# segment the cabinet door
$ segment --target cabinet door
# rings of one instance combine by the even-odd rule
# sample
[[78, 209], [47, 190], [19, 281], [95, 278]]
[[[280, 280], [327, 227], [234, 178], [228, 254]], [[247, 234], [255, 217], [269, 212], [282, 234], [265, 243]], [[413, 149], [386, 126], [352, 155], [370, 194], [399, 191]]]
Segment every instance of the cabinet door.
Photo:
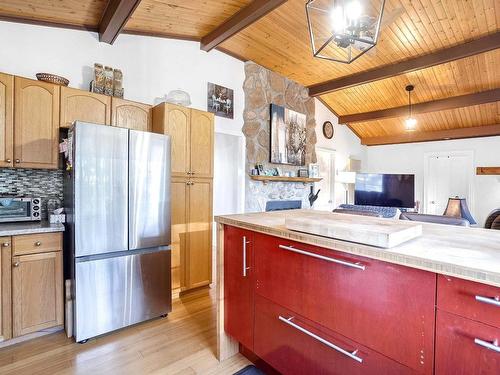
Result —
[[434, 346], [433, 338], [435, 314], [436, 274], [331, 250], [256, 233], [255, 244], [256, 293], [299, 314], [403, 364], [420, 372], [432, 373]]
[[171, 136], [171, 170], [172, 176], [177, 176], [184, 177], [188, 176], [190, 164], [189, 146], [190, 118], [190, 109], [184, 107], [168, 104], [161, 107], [164, 109], [163, 133]]
[[436, 363], [435, 374], [438, 375], [496, 375], [500, 373], [500, 329], [439, 310], [437, 314], [436, 343]]
[[234, 227], [226, 226], [224, 230], [224, 316], [225, 331], [239, 342], [249, 349], [253, 350], [254, 297], [253, 288], [254, 273], [253, 268], [253, 233]]
[[186, 264], [187, 288], [194, 288], [210, 284], [212, 277], [212, 245], [211, 241], [212, 235], [212, 181], [208, 179], [197, 179], [192, 181], [189, 186], [188, 225], [188, 230], [189, 234], [188, 241], [188, 248]]
[[118, 98], [112, 98], [112, 114], [111, 125], [141, 131], [151, 131], [151, 106], [146, 104], [129, 101]]
[[0, 248], [1, 252], [0, 261], [0, 299], [1, 297], [0, 306], [0, 341], [6, 340], [12, 338], [11, 313], [12, 309], [11, 290], [11, 237], [0, 237]]
[[111, 104], [111, 97], [103, 95], [66, 87], [61, 87], [61, 127], [67, 128], [71, 126], [74, 121], [82, 121], [91, 123], [108, 125], [110, 124]]
[[47, 253], [12, 257], [13, 270], [12, 275], [13, 325], [13, 333], [14, 337], [63, 324], [63, 296], [62, 251]]
[[172, 288], [175, 292], [185, 287], [185, 270], [184, 270], [186, 254], [187, 238], [188, 233], [187, 230], [187, 191], [188, 187], [187, 183], [187, 179], [173, 177], [171, 185], [171, 195], [174, 199], [171, 199], [171, 246], [172, 282]]
[[13, 76], [0, 73], [0, 167], [13, 167], [13, 107], [14, 95], [14, 78]]
[[14, 167], [49, 169], [56, 169], [58, 165], [58, 140], [59, 118], [59, 103], [60, 87], [52, 84], [23, 78], [15, 77], [15, 109], [14, 132]]
[[196, 177], [213, 177], [213, 162], [214, 118], [213, 114], [197, 110], [191, 109], [191, 116], [190, 141], [190, 173]]

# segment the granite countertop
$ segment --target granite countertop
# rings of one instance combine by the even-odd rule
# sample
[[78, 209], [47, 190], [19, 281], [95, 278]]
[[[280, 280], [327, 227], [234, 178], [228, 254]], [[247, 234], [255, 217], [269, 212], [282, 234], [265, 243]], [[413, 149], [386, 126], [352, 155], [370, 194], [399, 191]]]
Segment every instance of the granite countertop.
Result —
[[[300, 242], [337, 250], [370, 258], [478, 282], [500, 287], [500, 231], [477, 228], [472, 228], [426, 223], [422, 223], [422, 235], [390, 249], [386, 249], [293, 231], [285, 228], [285, 217], [299, 217], [305, 213], [311, 215], [311, 210], [291, 210], [270, 212], [220, 216], [214, 217], [217, 222]], [[321, 211], [314, 211], [318, 216], [325, 215], [347, 215]], [[353, 225], [356, 225], [356, 215], [348, 215], [353, 217]], [[386, 219], [373, 218], [373, 220], [392, 220]]]
[[28, 222], [6, 223], [0, 223], [0, 236], [7, 236], [29, 234], [42, 233], [59, 232], [63, 232], [65, 229], [64, 224], [51, 224], [47, 221], [43, 221], [39, 222]]

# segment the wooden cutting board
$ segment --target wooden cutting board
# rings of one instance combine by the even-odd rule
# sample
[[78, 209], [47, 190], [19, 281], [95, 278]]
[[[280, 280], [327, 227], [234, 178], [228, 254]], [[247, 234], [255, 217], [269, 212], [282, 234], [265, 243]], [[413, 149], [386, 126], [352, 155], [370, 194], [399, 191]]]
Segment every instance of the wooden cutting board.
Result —
[[407, 221], [369, 217], [357, 215], [353, 215], [334, 213], [319, 213], [314, 211], [310, 213], [305, 213], [295, 216], [296, 215], [285, 218], [285, 225], [287, 229], [347, 241], [385, 248], [390, 248], [415, 238], [422, 234], [422, 225]]

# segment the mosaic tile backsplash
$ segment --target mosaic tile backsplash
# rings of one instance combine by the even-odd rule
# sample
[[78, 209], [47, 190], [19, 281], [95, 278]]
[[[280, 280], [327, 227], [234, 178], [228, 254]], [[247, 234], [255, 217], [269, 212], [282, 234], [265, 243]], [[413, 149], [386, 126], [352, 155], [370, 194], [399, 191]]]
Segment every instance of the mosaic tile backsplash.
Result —
[[45, 219], [48, 217], [47, 212], [47, 203], [48, 199], [57, 198], [63, 205], [63, 170], [20, 169], [4, 168], [0, 168], [0, 195], [11, 195], [33, 197], [40, 197], [42, 200], [42, 218]]

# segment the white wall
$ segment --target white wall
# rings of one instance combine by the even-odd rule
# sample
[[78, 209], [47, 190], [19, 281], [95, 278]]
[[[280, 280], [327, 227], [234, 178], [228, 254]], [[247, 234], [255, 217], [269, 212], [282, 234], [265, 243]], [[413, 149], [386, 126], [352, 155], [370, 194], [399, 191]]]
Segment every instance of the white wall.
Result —
[[[244, 97], [243, 91], [244, 71], [244, 63], [219, 51], [204, 52], [200, 50], [199, 43], [169, 39], [127, 35], [120, 35], [112, 46], [104, 43], [99, 43], [97, 34], [88, 32], [4, 22], [0, 22], [0, 38], [3, 42], [0, 51], [0, 72], [36, 79], [35, 74], [39, 72], [53, 73], [69, 78], [71, 87], [88, 90], [93, 73], [93, 66], [95, 62], [121, 69], [124, 75], [125, 98], [131, 100], [152, 104], [173, 89], [183, 89], [191, 95], [192, 107], [203, 110], [207, 110], [207, 81], [234, 89], [234, 120], [215, 116], [215, 132], [237, 135], [244, 142], [242, 130], [243, 123]], [[218, 164], [228, 160], [228, 165], [219, 165], [223, 169], [235, 165], [226, 157], [218, 157], [216, 147], [215, 156]], [[214, 198], [216, 201], [223, 192], [214, 191]], [[244, 158], [240, 159], [240, 169], [244, 169]], [[244, 194], [244, 189], [238, 189], [238, 194]], [[245, 196], [240, 196], [238, 200], [243, 201]]]
[[[335, 169], [338, 171], [345, 171], [350, 158], [360, 160], [363, 168], [366, 156], [366, 146], [361, 145], [359, 138], [346, 126], [338, 124], [338, 118], [325, 106], [319, 100], [315, 100], [316, 135], [317, 139], [316, 147], [335, 150]], [[340, 183], [335, 183], [335, 199], [334, 206], [337, 206], [345, 201], [345, 193], [347, 185]], [[322, 131], [322, 126], [325, 121], [330, 121], [334, 127], [334, 137], [330, 140], [325, 138]]]
[[242, 133], [244, 101], [242, 85], [244, 80], [244, 63], [218, 51], [204, 52], [200, 50], [199, 43], [194, 42], [130, 35], [120, 35], [113, 45], [99, 43], [97, 33], [4, 22], [0, 21], [0, 39], [2, 43], [0, 50], [0, 71], [35, 79], [36, 72], [47, 72], [56, 74], [69, 78], [71, 87], [88, 90], [92, 75], [93, 64], [97, 62], [121, 69], [124, 75], [125, 98], [142, 102], [153, 104], [156, 97], [162, 97], [171, 90], [180, 88], [191, 94], [192, 108], [207, 110], [207, 82], [217, 83], [234, 90], [234, 120], [216, 117], [216, 132]]
[[[363, 166], [363, 172], [380, 173], [414, 173], [416, 178], [416, 199], [423, 203], [424, 175], [424, 154], [431, 152], [460, 151], [471, 150], [474, 154], [474, 168], [480, 166], [500, 166], [500, 137], [489, 137], [487, 138], [480, 138], [419, 143], [367, 147], [365, 162]], [[500, 176], [479, 176], [473, 175], [473, 187], [474, 205], [472, 213], [479, 225], [483, 226], [487, 216], [494, 208], [500, 208]]]

